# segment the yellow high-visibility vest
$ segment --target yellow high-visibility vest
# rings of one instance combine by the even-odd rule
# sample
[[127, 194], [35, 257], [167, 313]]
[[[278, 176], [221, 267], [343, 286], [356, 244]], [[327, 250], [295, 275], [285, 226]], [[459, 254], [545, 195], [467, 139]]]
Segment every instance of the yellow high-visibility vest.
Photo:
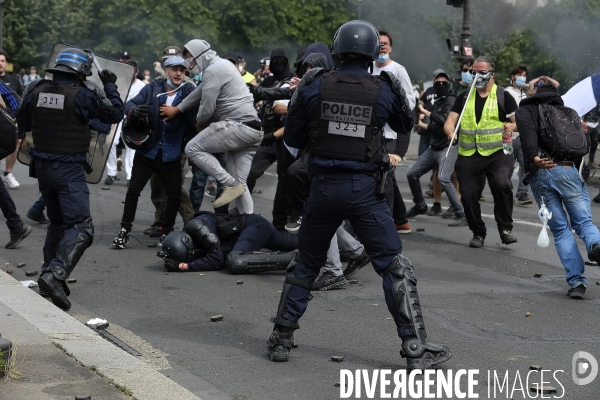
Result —
[[479, 123], [476, 122], [475, 107], [475, 101], [476, 93], [472, 94], [469, 100], [465, 106], [465, 110], [461, 122], [458, 147], [458, 154], [464, 156], [470, 156], [474, 154], [476, 150], [483, 156], [489, 156], [498, 151], [503, 149], [502, 130], [504, 123], [499, 120], [498, 112], [497, 87], [495, 84], [486, 100]]

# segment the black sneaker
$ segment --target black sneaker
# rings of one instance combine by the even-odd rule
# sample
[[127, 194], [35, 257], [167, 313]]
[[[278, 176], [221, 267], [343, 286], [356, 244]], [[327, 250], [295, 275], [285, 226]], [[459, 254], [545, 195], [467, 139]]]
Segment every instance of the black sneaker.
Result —
[[351, 258], [348, 263], [346, 268], [343, 273], [345, 278], [349, 278], [358, 272], [362, 268], [368, 264], [370, 260], [364, 248], [360, 256], [355, 258]]
[[588, 259], [597, 262], [600, 266], [600, 243], [596, 243], [591, 246], [590, 252], [588, 254]]
[[443, 211], [441, 207], [441, 203], [435, 202], [434, 203], [432, 207], [431, 207], [427, 213], [428, 216], [437, 216], [441, 215]]
[[593, 199], [594, 202], [596, 203], [600, 203], [600, 191]]
[[293, 332], [284, 333], [274, 330], [270, 336], [267, 343], [267, 352], [271, 360], [275, 362], [287, 362], [289, 358], [289, 354], [291, 349], [293, 345]]
[[585, 286], [581, 284], [574, 288], [570, 288], [567, 293], [567, 297], [568, 296], [573, 299], [584, 299], [585, 291], [586, 293], [586, 288]]
[[118, 235], [113, 241], [111, 245], [112, 248], [119, 249], [125, 249], [127, 244], [129, 243], [129, 240], [130, 232], [125, 229], [126, 228], [121, 228]]
[[325, 271], [313, 284], [313, 290], [317, 290], [321, 291], [335, 289], [335, 288], [343, 286], [347, 284], [347, 282], [344, 275], [336, 276], [329, 271]]
[[285, 230], [289, 232], [297, 232], [299, 229], [301, 224], [302, 218], [302, 214], [298, 215], [294, 214], [289, 216], [288, 217], [288, 221], [286, 225], [285, 226]]
[[475, 236], [470, 240], [469, 245], [470, 247], [475, 248], [481, 248], [484, 244], [484, 237], [480, 236]]
[[26, 224], [21, 221], [21, 227], [17, 230], [10, 232], [10, 240], [5, 246], [6, 249], [15, 249], [22, 240], [29, 236], [33, 229], [33, 228]]
[[456, 215], [454, 219], [453, 220], [454, 222], [448, 224], [448, 226], [453, 227], [459, 227], [468, 226], [468, 222], [465, 215], [463, 214], [461, 215]]
[[428, 212], [428, 208], [426, 204], [423, 208], [422, 206], [415, 205], [407, 212], [406, 217], [407, 218], [412, 218], [416, 216], [421, 214], [425, 214]]
[[30, 210], [26, 215], [26, 217], [33, 221], [38, 223], [41, 224], [50, 224], [50, 220], [45, 216], [43, 211], [38, 214], [32, 213]]
[[448, 209], [441, 214], [442, 218], [447, 219], [454, 219], [455, 215], [455, 211], [453, 207], [449, 205]]
[[424, 193], [424, 197], [428, 198], [432, 198], [434, 197], [434, 193], [433, 190], [428, 190]]
[[107, 176], [107, 177], [104, 183], [106, 185], [111, 185], [115, 182], [116, 178], [116, 176]]
[[510, 244], [515, 243], [518, 241], [516, 237], [512, 233], [512, 231], [508, 230], [504, 230], [500, 235], [502, 242], [502, 243], [507, 245]]
[[162, 234], [162, 229], [160, 225], [156, 223], [154, 223], [151, 227], [143, 231], [144, 235], [147, 235], [151, 237], [160, 237]]

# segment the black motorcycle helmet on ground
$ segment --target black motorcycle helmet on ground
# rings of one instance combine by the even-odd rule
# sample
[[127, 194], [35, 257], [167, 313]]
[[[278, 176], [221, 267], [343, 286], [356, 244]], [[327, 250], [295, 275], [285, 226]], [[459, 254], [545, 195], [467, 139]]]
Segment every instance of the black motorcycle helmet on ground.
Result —
[[56, 60], [54, 67], [45, 70], [49, 72], [60, 72], [73, 74], [80, 73], [86, 76], [92, 76], [93, 53], [89, 50], [87, 51], [76, 48], [67, 48], [60, 52]]
[[373, 25], [368, 22], [360, 20], [353, 20], [342, 25], [337, 31], [334, 36], [332, 54], [344, 59], [344, 55], [357, 56], [363, 56], [372, 60], [379, 58], [380, 48], [380, 39], [378, 31]]

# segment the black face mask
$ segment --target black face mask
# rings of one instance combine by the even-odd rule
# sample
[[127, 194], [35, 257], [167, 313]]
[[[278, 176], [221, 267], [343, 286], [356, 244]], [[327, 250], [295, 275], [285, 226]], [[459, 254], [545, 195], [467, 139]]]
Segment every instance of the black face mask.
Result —
[[437, 97], [445, 97], [449, 95], [450, 89], [449, 85], [440, 85], [434, 84], [434, 90], [436, 94]]
[[286, 64], [285, 61], [281, 61], [277, 60], [270, 64], [270, 69], [273, 74], [278, 75], [284, 73], [286, 68]]

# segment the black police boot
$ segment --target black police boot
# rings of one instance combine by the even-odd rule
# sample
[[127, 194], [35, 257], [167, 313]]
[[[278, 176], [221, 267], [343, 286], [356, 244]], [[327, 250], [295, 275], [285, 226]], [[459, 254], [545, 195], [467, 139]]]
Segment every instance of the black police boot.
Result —
[[63, 267], [57, 266], [53, 266], [51, 272], [43, 273], [41, 277], [38, 279], [38, 283], [41, 295], [50, 297], [51, 301], [58, 307], [64, 310], [69, 310], [71, 307], [71, 303], [67, 297], [70, 293], [65, 280], [60, 280], [54, 275], [62, 276], [64, 275], [66, 280], [66, 273]]
[[593, 199], [594, 202], [596, 203], [600, 203], [600, 191]]
[[399, 326], [410, 326], [409, 330], [413, 331], [414, 335], [407, 339], [403, 340], [402, 348], [400, 355], [407, 360], [407, 370], [432, 368], [450, 359], [452, 355], [449, 347], [442, 346], [427, 342], [422, 310], [419, 299], [413, 267], [409, 260], [404, 255], [398, 255], [392, 261], [385, 271], [381, 272], [380, 276], [384, 277], [389, 274], [394, 275], [396, 279], [392, 286], [392, 292], [394, 299], [394, 304], [391, 312], [394, 319]]
[[423, 344], [418, 338], [414, 337], [403, 342], [401, 352], [400, 350], [401, 357], [406, 358], [407, 362], [407, 370], [410, 371], [414, 369], [424, 370], [433, 368], [451, 358], [452, 354], [448, 346], [442, 346], [427, 342]]
[[269, 338], [267, 342], [267, 352], [271, 360], [275, 362], [287, 362], [289, 358], [289, 354], [293, 345], [293, 329], [291, 332], [287, 333], [280, 332], [276, 327], [273, 331]]

